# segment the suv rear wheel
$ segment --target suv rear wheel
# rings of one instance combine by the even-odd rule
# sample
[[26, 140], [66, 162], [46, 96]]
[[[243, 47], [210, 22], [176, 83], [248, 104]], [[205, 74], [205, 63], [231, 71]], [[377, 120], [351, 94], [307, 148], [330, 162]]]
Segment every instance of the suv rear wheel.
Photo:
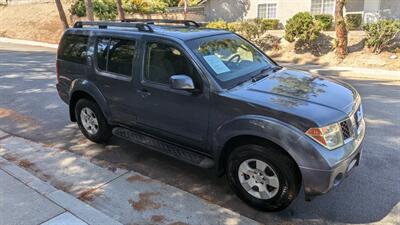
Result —
[[253, 144], [248, 144], [236, 148], [229, 156], [226, 169], [228, 181], [233, 190], [241, 199], [257, 209], [265, 211], [277, 211], [286, 208], [294, 200], [298, 193], [301, 185], [299, 173], [297, 168], [293, 160], [274, 147], [265, 147], [261, 145]]
[[98, 105], [94, 102], [90, 100], [86, 99], [80, 99], [77, 103], [75, 109], [75, 117], [76, 115], [78, 125], [82, 133], [90, 140], [97, 143], [103, 143], [108, 141], [112, 135], [111, 131], [111, 127], [107, 123], [107, 122]]

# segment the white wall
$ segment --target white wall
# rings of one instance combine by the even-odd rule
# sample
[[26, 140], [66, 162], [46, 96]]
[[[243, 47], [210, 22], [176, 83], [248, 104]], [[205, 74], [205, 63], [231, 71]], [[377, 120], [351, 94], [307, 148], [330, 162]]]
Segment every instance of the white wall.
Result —
[[381, 0], [364, 0], [364, 22], [372, 22], [376, 21], [379, 17], [380, 5]]

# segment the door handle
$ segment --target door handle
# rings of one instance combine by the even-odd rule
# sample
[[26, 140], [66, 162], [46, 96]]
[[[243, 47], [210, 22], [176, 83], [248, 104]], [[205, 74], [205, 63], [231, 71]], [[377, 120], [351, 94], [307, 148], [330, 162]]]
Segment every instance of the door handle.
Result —
[[139, 90], [136, 91], [143, 97], [146, 97], [151, 95], [151, 93], [146, 89], [141, 89]]

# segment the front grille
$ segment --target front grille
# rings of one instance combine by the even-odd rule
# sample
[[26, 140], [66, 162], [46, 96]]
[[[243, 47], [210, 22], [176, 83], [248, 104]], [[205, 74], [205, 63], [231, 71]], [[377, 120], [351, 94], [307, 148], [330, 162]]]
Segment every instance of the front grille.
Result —
[[344, 140], [351, 138], [354, 136], [357, 130], [360, 125], [360, 121], [362, 118], [363, 117], [362, 106], [360, 105], [357, 109], [350, 117], [350, 119], [345, 120], [341, 122], [340, 123], [341, 128]]
[[353, 133], [351, 128], [352, 126], [351, 127], [351, 122], [350, 120], [346, 120], [341, 122], [340, 121], [341, 131], [342, 129], [343, 139], [345, 140], [351, 137], [352, 137], [352, 133]]

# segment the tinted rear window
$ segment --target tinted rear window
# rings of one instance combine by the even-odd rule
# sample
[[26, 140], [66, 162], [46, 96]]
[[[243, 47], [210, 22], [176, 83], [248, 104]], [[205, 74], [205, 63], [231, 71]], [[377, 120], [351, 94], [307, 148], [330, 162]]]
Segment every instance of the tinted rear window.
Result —
[[105, 71], [123, 75], [127, 76], [131, 76], [132, 72], [133, 60], [135, 52], [135, 41], [133, 40], [114, 38], [98, 38], [97, 43], [97, 65], [99, 69]]
[[61, 51], [59, 57], [59, 58], [64, 60], [82, 64], [86, 63], [87, 50], [88, 44], [88, 36], [74, 35], [66, 35], [63, 39], [63, 41], [61, 45]]

